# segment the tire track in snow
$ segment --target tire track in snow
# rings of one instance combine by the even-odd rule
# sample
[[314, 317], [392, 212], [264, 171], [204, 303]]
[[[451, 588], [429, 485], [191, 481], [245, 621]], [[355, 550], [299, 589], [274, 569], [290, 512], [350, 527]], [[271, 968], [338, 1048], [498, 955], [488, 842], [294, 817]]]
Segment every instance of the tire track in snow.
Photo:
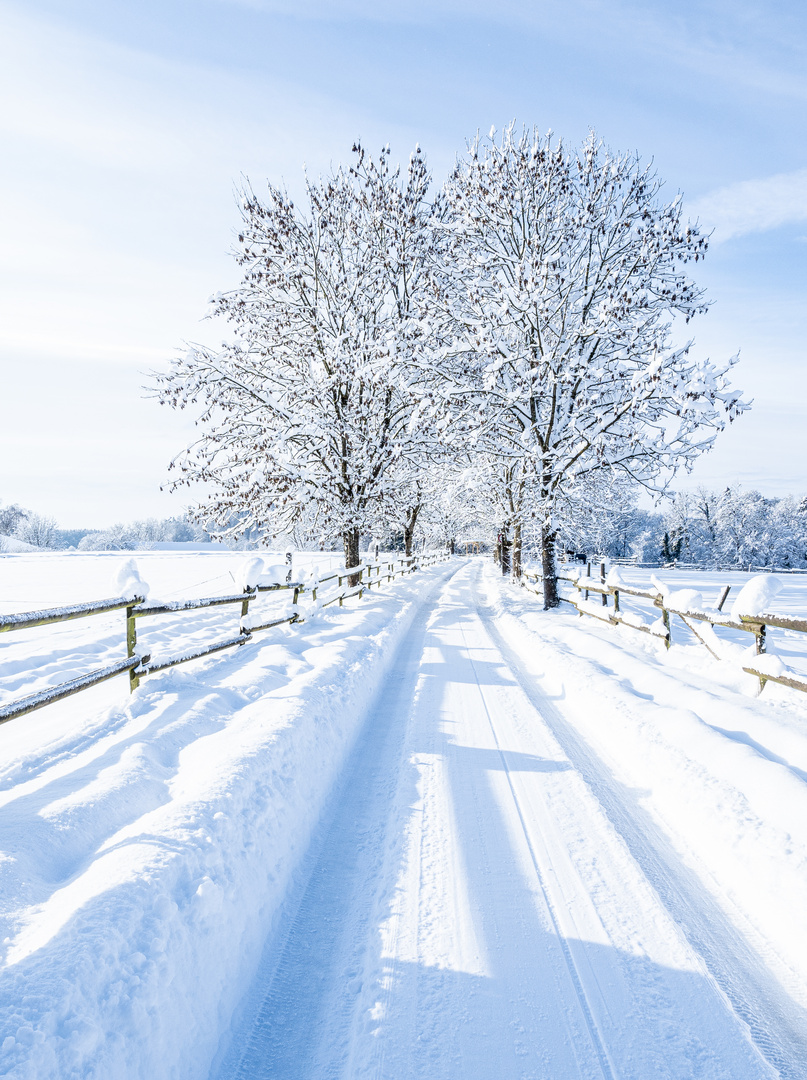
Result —
[[373, 881], [382, 874], [387, 838], [381, 823], [399, 781], [401, 748], [406, 733], [404, 724], [416, 687], [423, 640], [435, 593], [446, 586], [442, 578], [425, 597], [391, 663], [311, 843], [243, 1013], [241, 1030], [215, 1075], [218, 1080], [309, 1080], [313, 1077], [340, 1075], [339, 1066], [349, 1054], [350, 1011], [361, 988], [363, 955], [376, 898]]
[[[308, 873], [288, 902], [286, 924], [276, 936], [258, 988], [258, 1018], [242, 1041], [237, 1065], [218, 1071], [219, 1080], [304, 1080], [389, 1076], [396, 1080], [551, 1076], [553, 1080], [705, 1076], [748, 1080], [769, 1074], [713, 983], [696, 972], [671, 970], [651, 959], [636, 962], [637, 976], [620, 997], [624, 965], [635, 960], [594, 932], [597, 912], [613, 900], [627, 918], [632, 904], [611, 850], [603, 854], [612, 891], [602, 899], [583, 896], [578, 910], [573, 891], [592, 887], [576, 875], [567, 848], [595, 811], [610, 836], [613, 831], [583, 782], [546, 733], [521, 739], [508, 711], [512, 709], [522, 726], [552, 729], [547, 710], [471, 594], [473, 567], [466, 565], [433, 606], [424, 602], [384, 681], [306, 861]], [[726, 1019], [692, 1023], [689, 1041], [673, 1029], [715, 1006]], [[459, 940], [466, 931], [479, 936], [479, 959]], [[727, 1034], [732, 1044], [716, 1047], [711, 1071], [709, 1037]], [[654, 928], [641, 909], [635, 920], [653, 945]], [[654, 1070], [654, 1038], [662, 1042], [662, 1069]], [[385, 948], [378, 949], [382, 924], [386, 929]]]
[[747, 1028], [755, 1047], [782, 1080], [804, 1080], [807, 1058], [807, 1014], [787, 994], [737, 928], [729, 920], [693, 872], [682, 863], [669, 840], [662, 834], [644, 809], [620, 783], [537, 684], [517, 652], [506, 641], [489, 609], [479, 595], [478, 576], [473, 588], [475, 607], [482, 623], [522, 689], [594, 796], [689, 944], [701, 958], [722, 996]]
[[507, 782], [514, 807], [532, 863], [541, 894], [563, 954], [570, 978], [575, 990], [591, 1041], [598, 1060], [603, 1080], [614, 1080], [614, 1074], [608, 1053], [597, 1025], [582, 980], [559, 922], [556, 908], [532, 842], [520, 801], [516, 792], [511, 773], [496, 730], [467, 640], [464, 621], [460, 625], [476, 681], [478, 691]]

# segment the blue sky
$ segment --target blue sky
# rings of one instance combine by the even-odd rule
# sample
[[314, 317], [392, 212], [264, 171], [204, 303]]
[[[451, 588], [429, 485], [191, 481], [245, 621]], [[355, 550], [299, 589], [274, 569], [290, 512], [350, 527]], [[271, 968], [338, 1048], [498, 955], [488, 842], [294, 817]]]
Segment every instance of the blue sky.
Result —
[[64, 527], [101, 527], [118, 520], [180, 512], [186, 499], [158, 492], [170, 458], [193, 436], [191, 423], [143, 396], [147, 370], [163, 365], [184, 340], [215, 340], [223, 331], [201, 321], [209, 294], [237, 284], [237, 268], [228, 254], [238, 219], [233, 192], [242, 174], [258, 189], [267, 177], [300, 192], [303, 162], [314, 174], [345, 158], [357, 136], [372, 150], [388, 142], [404, 162], [416, 141], [425, 148], [437, 183], [474, 132], [517, 120], [578, 142], [592, 126], [611, 147], [653, 159], [671, 197], [681, 189], [688, 213], [716, 231], [709, 255], [697, 275], [715, 306], [691, 326], [699, 349], [715, 358], [742, 352], [735, 380], [756, 403], [680, 485], [740, 483], [776, 495], [807, 492], [804, 464], [807, 447], [807, 20], [802, 3], [702, 2], [696, 5], [606, 0], [525, 3], [440, 0], [395, 5], [384, 0], [322, 3], [249, 0], [29, 0], [24, 4], [0, 2], [0, 498], [55, 516]]

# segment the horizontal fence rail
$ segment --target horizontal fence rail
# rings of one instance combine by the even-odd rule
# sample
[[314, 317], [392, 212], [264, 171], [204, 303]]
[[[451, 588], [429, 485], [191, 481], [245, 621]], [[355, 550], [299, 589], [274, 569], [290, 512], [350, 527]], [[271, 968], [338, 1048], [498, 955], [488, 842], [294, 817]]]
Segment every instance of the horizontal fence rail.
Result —
[[0, 725], [13, 718], [36, 710], [44, 706], [65, 698], [127, 671], [131, 671], [141, 663], [142, 657], [133, 656], [106, 667], [40, 692], [0, 706]]
[[[724, 586], [713, 610], [696, 610], [679, 608], [670, 603], [659, 590], [650, 591], [623, 582], [608, 584], [605, 578], [605, 564], [600, 563], [600, 580], [590, 576], [592, 564], [588, 564], [585, 576], [558, 575], [558, 580], [571, 585], [578, 593], [577, 597], [559, 596], [561, 601], [574, 607], [581, 616], [593, 617], [614, 626], [623, 625], [661, 639], [669, 650], [672, 641], [670, 616], [678, 617], [714, 658], [720, 660], [719, 642], [713, 631], [720, 628], [752, 633], [755, 639], [756, 653], [760, 658], [757, 664], [743, 665], [743, 671], [758, 678], [761, 692], [767, 682], [775, 682], [807, 693], [807, 679], [794, 672], [771, 670], [767, 661], [767, 629], [774, 628], [807, 633], [807, 619], [765, 612], [753, 615], [741, 615], [738, 621], [723, 613], [722, 609], [731, 589], [730, 585]], [[658, 611], [656, 623], [647, 624], [639, 613], [622, 610], [621, 598], [627, 596], [649, 600]], [[542, 574], [525, 572], [522, 576], [522, 586], [541, 596]], [[589, 593], [602, 597], [599, 605], [589, 599]], [[697, 624], [707, 624], [700, 629]], [[613, 606], [607, 606], [610, 598]]]
[[[789, 567], [779, 567], [766, 564], [750, 563], [735, 564], [700, 562], [688, 562], [681, 560], [675, 560], [667, 562], [651, 561], [641, 561], [632, 557], [608, 557], [609, 563], [614, 566], [643, 569], [682, 570], [702, 572], [741, 573], [807, 574], [807, 568]], [[602, 556], [593, 556], [592, 561], [596, 561]]]
[[[301, 594], [310, 593], [312, 601], [317, 601], [317, 591], [327, 582], [337, 581], [337, 593], [319, 605], [323, 607], [357, 596], [361, 598], [365, 590], [445, 560], [450, 556], [440, 553], [373, 563], [364, 563], [319, 577], [314, 574], [308, 583], [297, 581], [255, 585], [241, 592], [215, 597], [147, 604], [143, 596], [120, 597], [29, 612], [0, 616], [0, 632], [34, 628], [65, 621], [125, 609], [126, 658], [84, 675], [0, 706], [0, 724], [31, 712], [124, 673], [129, 675], [130, 693], [135, 690], [145, 676], [251, 641], [253, 634], [285, 624], [295, 624], [305, 621], [297, 606]], [[167, 657], [152, 660], [150, 653], [138, 649], [136, 620], [230, 605], [241, 605], [239, 633], [214, 643], [191, 648]], [[254, 623], [249, 618], [249, 605], [260, 593], [290, 592], [293, 610], [290, 615]], [[357, 578], [359, 584], [343, 587], [344, 581]]]
[[117, 598], [24, 613], [0, 616], [0, 633], [17, 629], [25, 629], [117, 610], [143, 601], [143, 597]]

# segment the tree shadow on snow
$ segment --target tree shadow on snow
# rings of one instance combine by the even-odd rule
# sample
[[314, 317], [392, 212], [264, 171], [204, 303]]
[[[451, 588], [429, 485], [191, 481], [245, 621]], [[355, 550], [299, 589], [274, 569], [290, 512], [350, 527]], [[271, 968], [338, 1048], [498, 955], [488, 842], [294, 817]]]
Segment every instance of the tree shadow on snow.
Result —
[[[530, 859], [528, 836], [513, 832], [514, 815], [502, 813], [506, 774], [533, 774], [537, 785], [575, 766], [508, 749], [458, 745], [439, 721], [451, 688], [472, 681], [458, 654], [446, 666], [418, 661], [424, 644], [447, 652], [436, 621], [414, 627], [366, 723], [301, 869], [278, 929], [267, 943], [258, 977], [209, 1076], [218, 1080], [324, 1080], [331, 1077], [447, 1080], [524, 1077], [564, 1080], [581, 1077], [754, 1080], [772, 1076], [800, 1078], [807, 1048], [807, 1026], [793, 1028], [787, 1016], [777, 1030], [750, 1032], [703, 969], [680, 970], [633, 953], [570, 933], [558, 903], [559, 890]], [[423, 796], [442, 790], [454, 841], [441, 848], [424, 826]], [[509, 685], [497, 665], [474, 664], [484, 685]], [[441, 769], [442, 785], [426, 784], [428, 771]]]

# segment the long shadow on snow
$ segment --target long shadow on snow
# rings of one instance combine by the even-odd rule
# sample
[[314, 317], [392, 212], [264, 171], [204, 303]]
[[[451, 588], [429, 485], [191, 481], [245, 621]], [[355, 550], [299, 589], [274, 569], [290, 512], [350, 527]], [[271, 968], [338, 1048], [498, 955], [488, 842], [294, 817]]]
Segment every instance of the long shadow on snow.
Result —
[[804, 1080], [807, 1057], [807, 1011], [789, 995], [748, 942], [726, 916], [692, 870], [686, 866], [640, 802], [642, 793], [622, 784], [552, 703], [557, 697], [541, 691], [538, 679], [526, 673], [523, 662], [498, 631], [492, 613], [473, 589], [475, 606], [491, 639], [501, 651], [521, 689], [543, 719], [576, 770], [580, 773], [671, 915], [749, 1031], [758, 1050], [782, 1080]]
[[[504, 749], [462, 746], [452, 741], [438, 722], [457, 669], [418, 662], [424, 645], [445, 648], [435, 633], [437, 620], [426, 626], [425, 617], [416, 622], [355, 747], [328, 815], [324, 817], [280, 929], [268, 944], [256, 984], [244, 1007], [240, 1032], [212, 1074], [220, 1080], [319, 1080], [326, 1077], [463, 1078], [540, 1076], [560, 1080], [574, 1077], [701, 1078], [739, 1080], [770, 1076], [708, 980], [696, 972], [677, 971], [600, 944], [561, 939], [551, 925], [501, 811], [501, 786], [493, 779], [503, 771], [554, 774], [570, 765]], [[429, 963], [387, 954], [391, 908], [398, 900], [421, 813], [418, 786], [426, 766], [437, 759], [444, 766], [459, 843], [456, 866], [448, 867], [447, 888], [466, 892], [477, 949], [471, 946], [466, 971], [444, 962]], [[599, 981], [602, 1000], [593, 1006], [581, 989], [580, 974]], [[493, 679], [487, 686], [503, 685], [494, 667], [476, 670]], [[605, 1029], [614, 1041], [605, 1049], [600, 1032]], [[724, 1013], [724, 1021], [701, 1013]], [[619, 1060], [614, 1073], [608, 1057]]]

